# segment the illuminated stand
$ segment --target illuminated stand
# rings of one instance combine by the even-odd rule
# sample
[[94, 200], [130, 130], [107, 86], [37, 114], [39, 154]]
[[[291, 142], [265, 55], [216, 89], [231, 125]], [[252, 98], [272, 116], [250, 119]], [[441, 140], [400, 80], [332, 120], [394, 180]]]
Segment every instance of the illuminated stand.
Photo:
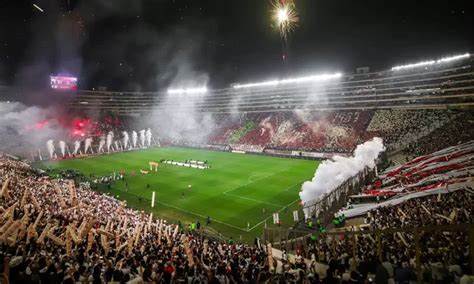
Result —
[[324, 81], [333, 79], [337, 79], [342, 77], [342, 73], [336, 73], [332, 74], [326, 74], [306, 76], [304, 77], [290, 78], [279, 80], [273, 80], [255, 83], [243, 84], [237, 84], [233, 85], [233, 89], [251, 88], [258, 87], [269, 87], [290, 84], [307, 83]]
[[409, 69], [437, 64], [446, 63], [462, 59], [469, 58], [470, 54], [469, 53], [465, 53], [465, 54], [442, 58], [437, 60], [432, 60], [420, 62], [412, 64], [397, 66], [391, 68], [392, 71], [399, 71]]

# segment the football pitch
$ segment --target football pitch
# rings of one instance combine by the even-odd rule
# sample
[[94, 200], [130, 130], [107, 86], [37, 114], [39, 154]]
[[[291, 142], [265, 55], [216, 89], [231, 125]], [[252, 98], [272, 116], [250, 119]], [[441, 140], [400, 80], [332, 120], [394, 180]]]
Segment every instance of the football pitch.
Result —
[[[96, 176], [110, 176], [114, 173], [125, 172], [125, 179], [115, 181], [109, 189], [102, 190], [126, 200], [128, 205], [139, 210], [144, 210], [173, 222], [181, 221], [184, 225], [198, 221], [205, 227], [207, 216], [211, 218], [211, 228], [224, 236], [248, 240], [261, 234], [264, 226], [273, 226], [272, 213], [279, 212], [283, 225], [292, 225], [292, 211], [300, 207], [298, 193], [303, 182], [312, 178], [320, 162], [316, 161], [241, 154], [184, 148], [165, 147], [102, 155], [46, 162], [43, 166], [51, 166], [55, 171], [69, 169], [77, 170], [89, 178], [90, 173]], [[141, 170], [149, 171], [149, 161], [158, 162], [163, 159], [179, 161], [192, 160], [208, 161], [210, 169], [200, 169], [160, 163], [157, 172], [151, 171], [147, 174], [142, 174]], [[151, 197], [154, 190], [156, 194], [155, 207], [151, 208]], [[188, 184], [192, 186], [191, 190], [188, 189]]]

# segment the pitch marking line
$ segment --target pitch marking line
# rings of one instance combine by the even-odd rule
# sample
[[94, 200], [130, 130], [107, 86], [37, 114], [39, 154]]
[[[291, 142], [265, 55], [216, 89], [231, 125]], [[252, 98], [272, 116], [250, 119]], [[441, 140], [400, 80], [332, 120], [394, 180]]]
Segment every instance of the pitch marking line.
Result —
[[289, 169], [291, 167], [287, 167], [279, 171], [266, 175], [251, 182], [246, 183], [242, 185], [240, 185], [224, 192], [224, 194], [226, 194], [230, 192], [234, 191], [238, 189], [246, 186], [256, 182], [267, 178]]
[[262, 172], [264, 173], [260, 173], [252, 175], [248, 178], [248, 182], [253, 182], [253, 178], [258, 177], [263, 175], [267, 175], [268, 173], [266, 172]]
[[[254, 229], [273, 217], [274, 216], [269, 216], [249, 229], [245, 230], [248, 232], [252, 231]], [[292, 202], [278, 210], [277, 213], [279, 213], [286, 207], [288, 207], [292, 205], [301, 199], [298, 198]], [[291, 186], [284, 190], [288, 190], [295, 187], [300, 184], [302, 184], [302, 182], [299, 182], [294, 185]]]
[[[156, 201], [155, 199], [155, 202], [172, 208], [178, 210], [194, 215], [205, 219], [208, 217], [203, 215], [186, 210], [169, 204], [160, 201]], [[236, 229], [246, 232], [247, 230], [221, 221], [214, 219], [211, 220], [214, 222], [219, 223], [233, 228]]]
[[236, 197], [238, 198], [252, 201], [269, 205], [277, 207], [281, 207], [285, 205], [271, 203], [255, 199], [242, 196], [240, 196], [228, 193], [223, 193], [226, 195]]

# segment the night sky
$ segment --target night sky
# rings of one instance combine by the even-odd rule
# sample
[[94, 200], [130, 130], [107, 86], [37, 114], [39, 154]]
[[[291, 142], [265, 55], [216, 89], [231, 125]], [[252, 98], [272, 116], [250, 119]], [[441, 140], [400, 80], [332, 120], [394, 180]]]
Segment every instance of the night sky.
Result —
[[[0, 0], [0, 85], [23, 85], [40, 88], [47, 85], [49, 74], [68, 74], [78, 76], [81, 90], [105, 85], [112, 90], [159, 90], [174, 86], [199, 84], [207, 81], [209, 87], [218, 88], [225, 87], [234, 82], [258, 81], [276, 77], [304, 75], [309, 73], [336, 72], [351, 73], [356, 67], [369, 66], [374, 70], [381, 70], [399, 64], [474, 51], [474, 13], [470, 1], [406, 0], [295, 0], [300, 19], [298, 28], [289, 36], [288, 62], [283, 63], [280, 36], [271, 21], [271, 5], [269, 0], [214, 1], [196, 0], [103, 0], [99, 1], [55, 0]], [[42, 8], [44, 13], [33, 7], [33, 2]]]

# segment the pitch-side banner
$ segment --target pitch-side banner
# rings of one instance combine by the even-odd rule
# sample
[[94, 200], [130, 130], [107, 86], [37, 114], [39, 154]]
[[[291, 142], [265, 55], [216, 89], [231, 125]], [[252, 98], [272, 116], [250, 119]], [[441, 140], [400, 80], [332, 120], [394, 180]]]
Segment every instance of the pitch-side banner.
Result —
[[293, 218], [295, 222], [298, 222], [299, 221], [299, 217], [298, 212], [296, 209], [294, 212], [293, 210]]
[[279, 213], [273, 213], [273, 223], [275, 224], [279, 224]]

